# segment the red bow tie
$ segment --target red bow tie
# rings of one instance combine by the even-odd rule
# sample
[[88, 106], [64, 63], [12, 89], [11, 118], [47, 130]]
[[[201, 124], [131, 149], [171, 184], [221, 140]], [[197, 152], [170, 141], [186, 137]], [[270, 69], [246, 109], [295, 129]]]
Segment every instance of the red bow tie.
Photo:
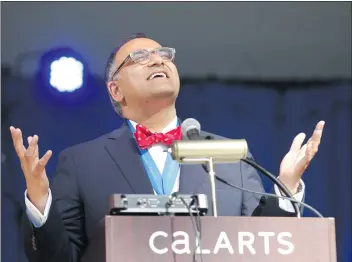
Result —
[[138, 146], [143, 150], [148, 148], [154, 144], [161, 143], [168, 145], [170, 145], [173, 141], [177, 140], [181, 140], [182, 137], [181, 128], [182, 127], [178, 127], [170, 131], [165, 134], [161, 133], [154, 133], [152, 132], [147, 128], [139, 124], [136, 126], [136, 130], [134, 134], [134, 135], [136, 139]]

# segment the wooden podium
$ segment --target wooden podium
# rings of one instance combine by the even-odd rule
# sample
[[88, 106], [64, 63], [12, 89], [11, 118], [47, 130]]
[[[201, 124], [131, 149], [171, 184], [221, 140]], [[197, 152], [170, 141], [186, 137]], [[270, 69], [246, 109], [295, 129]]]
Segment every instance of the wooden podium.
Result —
[[[250, 261], [271, 262], [281, 261], [288, 262], [336, 262], [335, 222], [333, 218], [297, 218], [275, 217], [212, 217], [206, 216], [200, 218], [201, 226], [201, 248], [196, 251], [196, 261], [201, 261], [201, 252], [204, 262]], [[101, 228], [94, 241], [89, 244], [82, 262], [139, 262], [143, 261], [150, 262], [155, 261], [192, 262], [196, 246], [195, 230], [190, 217], [134, 216], [106, 216]]]

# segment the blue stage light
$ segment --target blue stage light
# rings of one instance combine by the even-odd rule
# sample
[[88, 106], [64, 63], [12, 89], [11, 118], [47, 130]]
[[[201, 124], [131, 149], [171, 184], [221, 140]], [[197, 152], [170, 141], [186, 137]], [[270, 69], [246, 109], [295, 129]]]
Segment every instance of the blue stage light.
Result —
[[44, 84], [50, 88], [53, 88], [57, 91], [62, 92], [71, 93], [75, 91], [84, 87], [85, 81], [88, 76], [88, 70], [87, 65], [82, 57], [79, 53], [75, 51], [70, 48], [65, 47], [63, 48], [58, 48], [50, 50], [43, 55], [41, 60], [40, 71], [41, 80]]
[[89, 69], [85, 60], [78, 52], [68, 47], [64, 47], [60, 48], [54, 48], [43, 54], [40, 61], [40, 67], [37, 74], [36, 88], [38, 97], [41, 97], [51, 101], [53, 103], [58, 103], [58, 105], [69, 104], [75, 104], [84, 103], [95, 96], [93, 95], [95, 83], [94, 85], [93, 75], [90, 74]]
[[65, 57], [64, 56], [56, 60], [51, 63], [50, 70], [50, 85], [56, 89], [61, 92], [72, 92], [82, 87], [84, 82], [83, 77], [84, 71], [84, 67], [83, 63], [77, 60], [73, 57]]

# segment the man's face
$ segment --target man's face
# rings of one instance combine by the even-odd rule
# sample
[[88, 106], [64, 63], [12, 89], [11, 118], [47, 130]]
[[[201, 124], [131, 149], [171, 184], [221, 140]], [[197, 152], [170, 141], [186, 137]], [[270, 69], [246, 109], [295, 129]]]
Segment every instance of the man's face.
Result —
[[[129, 107], [138, 107], [141, 102], [152, 102], [157, 100], [174, 101], [178, 95], [180, 83], [176, 65], [171, 61], [166, 61], [156, 54], [152, 53], [150, 61], [144, 64], [135, 63], [131, 58], [122, 68], [118, 74], [119, 76], [116, 81], [109, 82], [109, 90], [115, 100]], [[144, 38], [139, 38], [130, 41], [121, 48], [116, 55], [115, 60], [116, 68], [119, 67], [130, 53], [143, 49], [151, 51], [161, 47], [158, 43], [150, 39]], [[158, 72], [157, 77], [152, 76]]]

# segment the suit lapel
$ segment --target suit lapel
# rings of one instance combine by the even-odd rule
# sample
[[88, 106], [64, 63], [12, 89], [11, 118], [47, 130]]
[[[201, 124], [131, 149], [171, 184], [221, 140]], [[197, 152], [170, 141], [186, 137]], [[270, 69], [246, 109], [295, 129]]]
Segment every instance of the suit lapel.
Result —
[[207, 182], [208, 177], [207, 173], [203, 170], [202, 166], [198, 164], [184, 164], [186, 165], [181, 165], [180, 170], [180, 185], [179, 192], [185, 194], [190, 194], [199, 193], [199, 191], [203, 184]]
[[153, 189], [140, 158], [137, 146], [132, 134], [128, 127], [125, 123], [121, 128], [112, 132], [107, 141], [105, 147], [111, 157], [118, 167], [135, 194], [153, 194]]

